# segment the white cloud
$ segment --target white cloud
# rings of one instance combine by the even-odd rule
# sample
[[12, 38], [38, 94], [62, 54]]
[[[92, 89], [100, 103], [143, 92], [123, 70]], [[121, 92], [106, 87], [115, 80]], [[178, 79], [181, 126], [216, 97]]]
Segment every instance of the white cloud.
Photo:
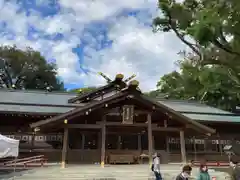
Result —
[[[136, 17], [125, 16], [120, 18], [115, 16], [125, 8], [130, 9], [148, 9], [149, 13], [153, 15], [157, 14], [156, 9], [156, 0], [125, 0], [119, 1], [105, 0], [60, 0], [61, 11], [56, 15], [43, 18], [38, 11], [31, 10], [31, 15], [27, 16], [25, 12], [17, 13], [20, 6], [12, 1], [4, 3], [4, 0], [0, 0], [0, 22], [3, 21], [7, 22], [7, 32], [13, 31], [16, 35], [13, 40], [6, 34], [0, 33], [0, 44], [9, 45], [16, 44], [19, 48], [31, 47], [42, 52], [45, 57], [49, 59], [55, 58], [58, 69], [58, 73], [66, 83], [76, 84], [81, 81], [86, 85], [101, 85], [105, 83], [102, 78], [93, 73], [88, 75], [78, 72], [79, 62], [78, 56], [71, 50], [82, 43], [80, 37], [88, 42], [84, 50], [84, 64], [95, 72], [101, 71], [113, 78], [118, 73], [124, 73], [126, 77], [136, 73], [142, 89], [147, 90], [155, 88], [156, 83], [160, 76], [171, 71], [176, 68], [173, 63], [178, 58], [176, 52], [185, 47], [171, 34], [161, 33], [153, 34], [150, 27], [145, 27], [141, 21], [146, 21], [151, 22], [151, 17], [145, 13], [141, 13]], [[108, 37], [114, 42], [111, 47], [97, 51], [100, 47], [99, 42], [105, 38], [102, 34], [93, 35], [88, 32], [83, 32], [84, 27], [94, 21], [107, 21], [109, 25]], [[34, 35], [35, 40], [28, 40], [27, 35], [29, 25], [42, 32]], [[65, 37], [58, 41], [54, 41], [47, 39], [42, 35], [54, 35], [61, 32]], [[50, 4], [45, 1], [38, 0], [38, 6], [43, 2], [45, 7]]]
[[[87, 64], [109, 75], [113, 78], [116, 73], [123, 73], [128, 76], [136, 74], [141, 86], [142, 90], [147, 90], [155, 88], [157, 82], [161, 76], [175, 69], [174, 61], [178, 60], [176, 55], [179, 47], [175, 49], [173, 48], [177, 46], [173, 44], [179, 41], [171, 34], [153, 34], [151, 30], [143, 25], [138, 23], [136, 19], [132, 17], [125, 18], [119, 19], [117, 23], [113, 26], [109, 33], [109, 37], [113, 40], [113, 44], [111, 48], [103, 50], [99, 52], [94, 51], [94, 49], [88, 49], [86, 53], [94, 56], [87, 59]], [[167, 42], [171, 41], [172, 43]], [[174, 45], [173, 47], [170, 45]]]

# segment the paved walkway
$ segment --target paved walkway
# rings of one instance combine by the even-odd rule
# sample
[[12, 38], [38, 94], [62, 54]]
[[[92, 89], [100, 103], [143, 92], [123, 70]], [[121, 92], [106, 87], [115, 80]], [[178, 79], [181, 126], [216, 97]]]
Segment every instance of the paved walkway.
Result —
[[[58, 166], [53, 166], [40, 168], [23, 172], [16, 173], [15, 180], [45, 180], [43, 179], [50, 180], [101, 180], [142, 180], [150, 180], [154, 179], [152, 172], [150, 170], [148, 165], [110, 165], [102, 168], [98, 165], [69, 165], [66, 169], [62, 169]], [[182, 166], [176, 165], [161, 165], [161, 171], [163, 175], [164, 180], [174, 180], [176, 175], [180, 172]], [[219, 180], [225, 180], [226, 173], [218, 172], [214, 172], [210, 172], [211, 176], [215, 176]], [[195, 167], [192, 174], [194, 180], [198, 172], [198, 171]], [[9, 179], [9, 177], [2, 177], [1, 179]]]

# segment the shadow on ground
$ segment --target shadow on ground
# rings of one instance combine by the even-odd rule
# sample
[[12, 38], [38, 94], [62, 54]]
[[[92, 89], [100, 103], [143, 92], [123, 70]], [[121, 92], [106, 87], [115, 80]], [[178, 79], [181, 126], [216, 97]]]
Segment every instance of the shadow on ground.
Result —
[[0, 180], [11, 179], [13, 179], [14, 176], [18, 177], [24, 175], [24, 174], [33, 172], [34, 171], [29, 169], [27, 170], [15, 170], [15, 173], [14, 171], [11, 167], [10, 169], [6, 169], [2, 170], [0, 168]]

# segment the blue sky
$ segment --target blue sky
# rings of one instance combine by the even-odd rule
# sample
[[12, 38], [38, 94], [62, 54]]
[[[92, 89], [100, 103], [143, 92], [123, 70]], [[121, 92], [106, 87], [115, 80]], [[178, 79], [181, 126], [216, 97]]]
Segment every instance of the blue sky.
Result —
[[177, 68], [174, 63], [178, 58], [177, 53], [185, 47], [180, 42], [172, 33], [152, 33], [151, 24], [152, 19], [158, 15], [156, 0], [124, 0], [120, 1], [104, 0], [50, 0], [18, 0], [14, 1], [0, 0], [0, 6], [1, 10], [0, 15], [0, 43], [3, 45], [16, 45], [20, 48], [25, 48], [29, 46], [39, 51], [46, 57], [48, 61], [54, 61], [57, 65], [59, 78], [64, 81], [66, 88], [70, 89], [80, 87], [95, 86], [106, 84], [105, 80], [97, 75], [99, 71], [103, 72], [107, 75], [112, 78], [118, 73], [122, 73], [127, 77], [133, 74], [137, 75], [136, 79], [140, 81], [141, 88], [146, 91], [154, 89], [161, 76]]

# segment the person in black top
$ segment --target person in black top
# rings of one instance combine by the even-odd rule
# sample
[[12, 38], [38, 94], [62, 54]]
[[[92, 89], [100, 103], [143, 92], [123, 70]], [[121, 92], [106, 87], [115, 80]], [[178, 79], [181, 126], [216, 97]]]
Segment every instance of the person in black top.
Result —
[[182, 168], [182, 172], [176, 177], [176, 180], [188, 180], [188, 178], [189, 178], [191, 174], [192, 168], [190, 165], [186, 165]]

